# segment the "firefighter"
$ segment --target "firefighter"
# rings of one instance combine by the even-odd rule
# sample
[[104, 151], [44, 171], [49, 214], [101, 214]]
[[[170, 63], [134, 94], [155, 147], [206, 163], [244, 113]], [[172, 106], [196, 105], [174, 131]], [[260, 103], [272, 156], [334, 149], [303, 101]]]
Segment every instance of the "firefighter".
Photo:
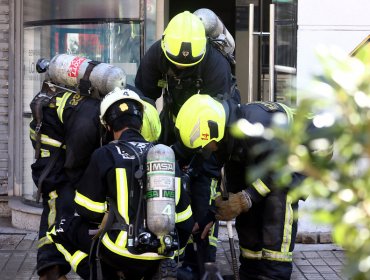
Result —
[[[205, 92], [210, 95], [222, 99], [232, 98], [239, 102], [240, 98], [228, 59], [216, 48], [211, 44], [206, 35], [203, 23], [197, 16], [185, 10], [172, 18], [165, 30], [161, 39], [154, 43], [148, 50], [141, 61], [135, 79], [135, 85], [149, 98], [156, 100], [163, 95], [163, 107], [161, 114], [162, 131], [159, 142], [173, 147], [182, 169], [188, 168], [190, 162], [197, 163], [176, 141], [174, 131], [174, 121], [183, 103], [191, 96], [198, 91]], [[210, 195], [214, 193], [220, 173], [215, 159], [211, 157], [201, 165], [195, 164], [190, 187], [192, 202], [192, 207], [196, 224], [194, 231], [194, 240], [198, 240], [198, 254], [194, 253], [193, 246], [187, 246], [183, 267], [179, 272], [199, 274], [203, 274], [202, 263], [215, 261], [217, 244], [218, 224], [213, 227], [214, 217], [214, 201], [209, 199]], [[183, 278], [179, 274], [179, 279]]]
[[[216, 154], [219, 161], [224, 164], [229, 200], [223, 200], [220, 196], [216, 198], [217, 219], [229, 221], [236, 218], [235, 224], [238, 235], [240, 248], [240, 279], [290, 279], [292, 271], [292, 252], [294, 247], [297, 230], [297, 220], [292, 216], [298, 208], [298, 202], [293, 202], [288, 194], [289, 189], [298, 184], [306, 177], [297, 173], [291, 174], [291, 183], [282, 188], [275, 185], [273, 179], [274, 173], [268, 171], [267, 175], [253, 181], [249, 181], [243, 175], [248, 168], [258, 166], [269, 155], [279, 148], [279, 144], [273, 140], [266, 140], [261, 137], [250, 137], [243, 139], [234, 138], [230, 131], [231, 126], [239, 120], [244, 119], [253, 124], [259, 123], [266, 127], [270, 126], [274, 115], [278, 113], [286, 114], [288, 120], [292, 119], [292, 112], [287, 106], [274, 102], [254, 102], [242, 105], [229, 101], [220, 102], [209, 96], [197, 94], [189, 98], [181, 108], [176, 120], [176, 127], [178, 131], [178, 136], [185, 146], [206, 154], [212, 151]], [[270, 148], [257, 156], [255, 152], [263, 145]]]
[[[100, 146], [101, 137], [100, 132], [99, 110], [100, 100], [76, 93], [59, 90], [50, 83], [44, 82], [41, 91], [35, 97], [30, 104], [33, 115], [33, 119], [30, 124], [30, 136], [35, 152], [35, 162], [31, 165], [33, 181], [38, 188], [38, 200], [41, 196], [43, 209], [40, 222], [37, 261], [37, 271], [41, 279], [57, 279], [70, 272], [70, 265], [66, 262], [64, 257], [46, 237], [46, 231], [54, 222], [64, 216], [68, 216], [74, 213], [75, 209], [74, 202], [75, 188], [74, 186], [84, 172], [93, 151]], [[161, 128], [155, 107], [147, 103], [147, 109], [144, 115], [144, 124], [142, 132], [145, 137], [151, 141], [158, 139]], [[127, 84], [126, 87], [135, 88]]]
[[30, 124], [30, 136], [35, 152], [35, 161], [31, 166], [33, 179], [38, 189], [38, 199], [42, 197], [43, 210], [40, 221], [37, 260], [37, 269], [40, 279], [57, 279], [68, 273], [70, 269], [69, 265], [51, 242], [46, 237], [46, 232], [56, 219], [64, 215], [74, 214], [74, 204], [73, 200], [75, 191], [73, 186], [82, 174], [92, 152], [100, 146], [99, 119], [99, 100], [82, 96], [76, 93], [61, 91], [44, 82], [41, 92], [35, 97], [31, 103], [33, 118]]
[[[175, 241], [168, 250], [160, 251], [162, 242], [158, 242], [145, 227], [145, 216], [142, 210], [144, 199], [141, 190], [145, 182], [145, 178], [141, 172], [145, 164], [146, 154], [153, 144], [145, 140], [140, 133], [143, 122], [143, 111], [145, 112], [148, 103], [144, 102], [136, 93], [129, 89], [122, 90], [117, 88], [103, 98], [100, 107], [100, 119], [102, 123], [113, 136], [113, 141], [101, 147], [94, 152], [85, 173], [78, 183], [75, 197], [76, 209], [78, 216], [74, 215], [60, 219], [48, 232], [48, 238], [53, 241], [58, 249], [70, 263], [73, 269], [84, 279], [94, 278], [118, 279], [124, 275], [125, 279], [148, 279], [160, 272], [163, 279], [176, 279], [176, 269], [177, 265], [173, 258], [184, 250], [194, 224], [189, 199], [181, 184], [177, 178], [176, 198], [176, 230], [179, 234], [172, 237]], [[94, 262], [89, 265], [89, 253]], [[100, 229], [96, 235], [97, 224]], [[90, 271], [91, 266], [95, 268]]]

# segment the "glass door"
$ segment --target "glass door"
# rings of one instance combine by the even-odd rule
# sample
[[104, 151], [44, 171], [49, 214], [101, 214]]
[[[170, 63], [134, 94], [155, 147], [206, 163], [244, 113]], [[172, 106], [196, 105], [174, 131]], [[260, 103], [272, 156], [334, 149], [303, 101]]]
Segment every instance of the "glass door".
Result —
[[35, 195], [37, 190], [33, 183], [30, 166], [34, 160], [33, 150], [29, 136], [29, 124], [31, 117], [30, 103], [34, 95], [38, 93], [45, 74], [36, 73], [35, 64], [39, 58], [51, 59], [57, 54], [66, 53], [112, 64], [122, 68], [126, 74], [128, 83], [133, 84], [137, 69], [145, 50], [155, 41], [156, 31], [156, 0], [109, 0], [105, 1], [93, 0], [88, 1], [80, 0], [55, 0], [51, 1], [33, 0], [24, 0], [23, 47], [23, 56], [22, 60], [24, 67], [22, 93], [23, 129], [22, 131], [24, 160], [21, 164], [23, 169], [22, 180], [22, 195], [25, 201], [32, 203], [35, 199]]
[[288, 89], [293, 86], [296, 73], [297, 20], [297, 0], [280, 0], [266, 1], [260, 0], [258, 1], [250, 1], [249, 5], [248, 38], [249, 47], [248, 56], [248, 90], [247, 101], [249, 102], [257, 100], [282, 102], [288, 105], [293, 105], [294, 101], [294, 97], [288, 95]]

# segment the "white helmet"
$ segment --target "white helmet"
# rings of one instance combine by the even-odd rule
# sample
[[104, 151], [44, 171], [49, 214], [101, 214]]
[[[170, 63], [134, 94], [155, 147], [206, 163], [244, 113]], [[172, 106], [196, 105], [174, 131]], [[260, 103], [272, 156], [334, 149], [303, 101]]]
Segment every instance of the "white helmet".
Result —
[[141, 113], [143, 112], [145, 105], [143, 101], [139, 96], [138, 94], [133, 91], [129, 89], [121, 89], [117, 87], [112, 91], [110, 92], [105, 96], [101, 102], [100, 107], [100, 121], [105, 127], [107, 124], [105, 119], [105, 115], [109, 107], [116, 102], [120, 100], [127, 99], [134, 100], [141, 104]]

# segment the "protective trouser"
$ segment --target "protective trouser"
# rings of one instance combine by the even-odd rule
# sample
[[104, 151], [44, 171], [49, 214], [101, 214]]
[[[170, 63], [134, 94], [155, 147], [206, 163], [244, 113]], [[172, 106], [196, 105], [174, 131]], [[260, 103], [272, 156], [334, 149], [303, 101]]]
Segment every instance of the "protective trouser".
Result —
[[217, 190], [218, 180], [209, 177], [213, 176], [218, 179], [219, 170], [216, 159], [213, 155], [210, 159], [204, 161], [200, 169], [200, 173], [192, 182], [190, 187], [191, 197], [191, 203], [194, 217], [200, 227], [199, 234], [193, 234], [193, 236], [186, 248], [182, 267], [190, 267], [193, 272], [201, 278], [203, 271], [199, 267], [200, 265], [204, 265], [205, 262], [215, 262], [216, 260], [217, 243], [218, 235], [218, 222], [215, 222], [214, 226], [211, 228], [210, 233], [207, 239], [201, 240], [200, 235], [203, 230], [204, 226], [214, 219], [213, 207]]
[[298, 203], [293, 204], [290, 198], [285, 192], [279, 191], [271, 191], [260, 203], [254, 204], [252, 208], [247, 212], [240, 215], [236, 218], [236, 228], [238, 235], [240, 247], [240, 279], [244, 280], [257, 279], [272, 279], [281, 280], [290, 279], [292, 271], [292, 252], [294, 248], [297, 229], [297, 221], [293, 216], [293, 212], [298, 210]]
[[57, 249], [53, 243], [46, 237], [46, 233], [49, 227], [63, 216], [72, 216], [74, 213], [74, 196], [75, 192], [73, 188], [67, 184], [63, 186], [59, 186], [57, 190], [47, 193], [43, 193], [42, 197], [43, 209], [40, 222], [38, 247], [37, 256], [37, 271], [39, 275], [46, 269], [57, 264], [60, 267], [62, 274], [67, 274], [70, 270], [70, 266], [61, 253]]
[[[72, 216], [61, 220], [59, 224], [54, 227], [48, 232], [49, 236], [54, 242], [59, 251], [62, 252], [71, 265], [73, 269], [78, 275], [84, 279], [90, 279], [90, 273], [93, 274], [92, 279], [96, 279], [97, 265], [101, 266], [103, 278], [111, 280], [120, 279], [119, 276], [122, 273], [126, 279], [138, 280], [143, 279], [151, 279], [151, 276], [155, 274], [159, 264], [159, 260], [146, 260], [140, 259], [140, 255], [137, 255], [137, 258], [132, 258], [121, 256], [116, 253], [109, 250], [102, 242], [98, 245], [98, 239], [93, 243], [93, 235], [89, 234], [90, 224], [83, 221], [81, 217], [77, 216]], [[96, 262], [97, 258], [96, 254], [97, 246], [99, 247], [99, 263]], [[89, 259], [90, 252], [91, 254]]]

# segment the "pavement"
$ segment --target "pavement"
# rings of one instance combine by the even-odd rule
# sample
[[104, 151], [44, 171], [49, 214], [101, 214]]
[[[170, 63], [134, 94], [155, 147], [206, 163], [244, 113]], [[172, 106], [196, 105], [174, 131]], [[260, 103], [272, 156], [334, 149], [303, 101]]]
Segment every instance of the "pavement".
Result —
[[[37, 241], [37, 232], [15, 229], [11, 224], [10, 218], [0, 218], [0, 280], [22, 280], [39, 279], [35, 270], [36, 263]], [[293, 256], [293, 260], [294, 266], [291, 280], [317, 280], [321, 279], [330, 280], [349, 279], [344, 277], [341, 271], [345, 260], [344, 251], [333, 244], [300, 244], [297, 243]], [[217, 265], [221, 275], [228, 275], [232, 274], [230, 251], [229, 241], [225, 227], [220, 227], [220, 233], [217, 254]], [[81, 279], [75, 273], [71, 272], [66, 277], [70, 280], [77, 280]], [[235, 247], [238, 256], [239, 254], [237, 240], [235, 240]]]

